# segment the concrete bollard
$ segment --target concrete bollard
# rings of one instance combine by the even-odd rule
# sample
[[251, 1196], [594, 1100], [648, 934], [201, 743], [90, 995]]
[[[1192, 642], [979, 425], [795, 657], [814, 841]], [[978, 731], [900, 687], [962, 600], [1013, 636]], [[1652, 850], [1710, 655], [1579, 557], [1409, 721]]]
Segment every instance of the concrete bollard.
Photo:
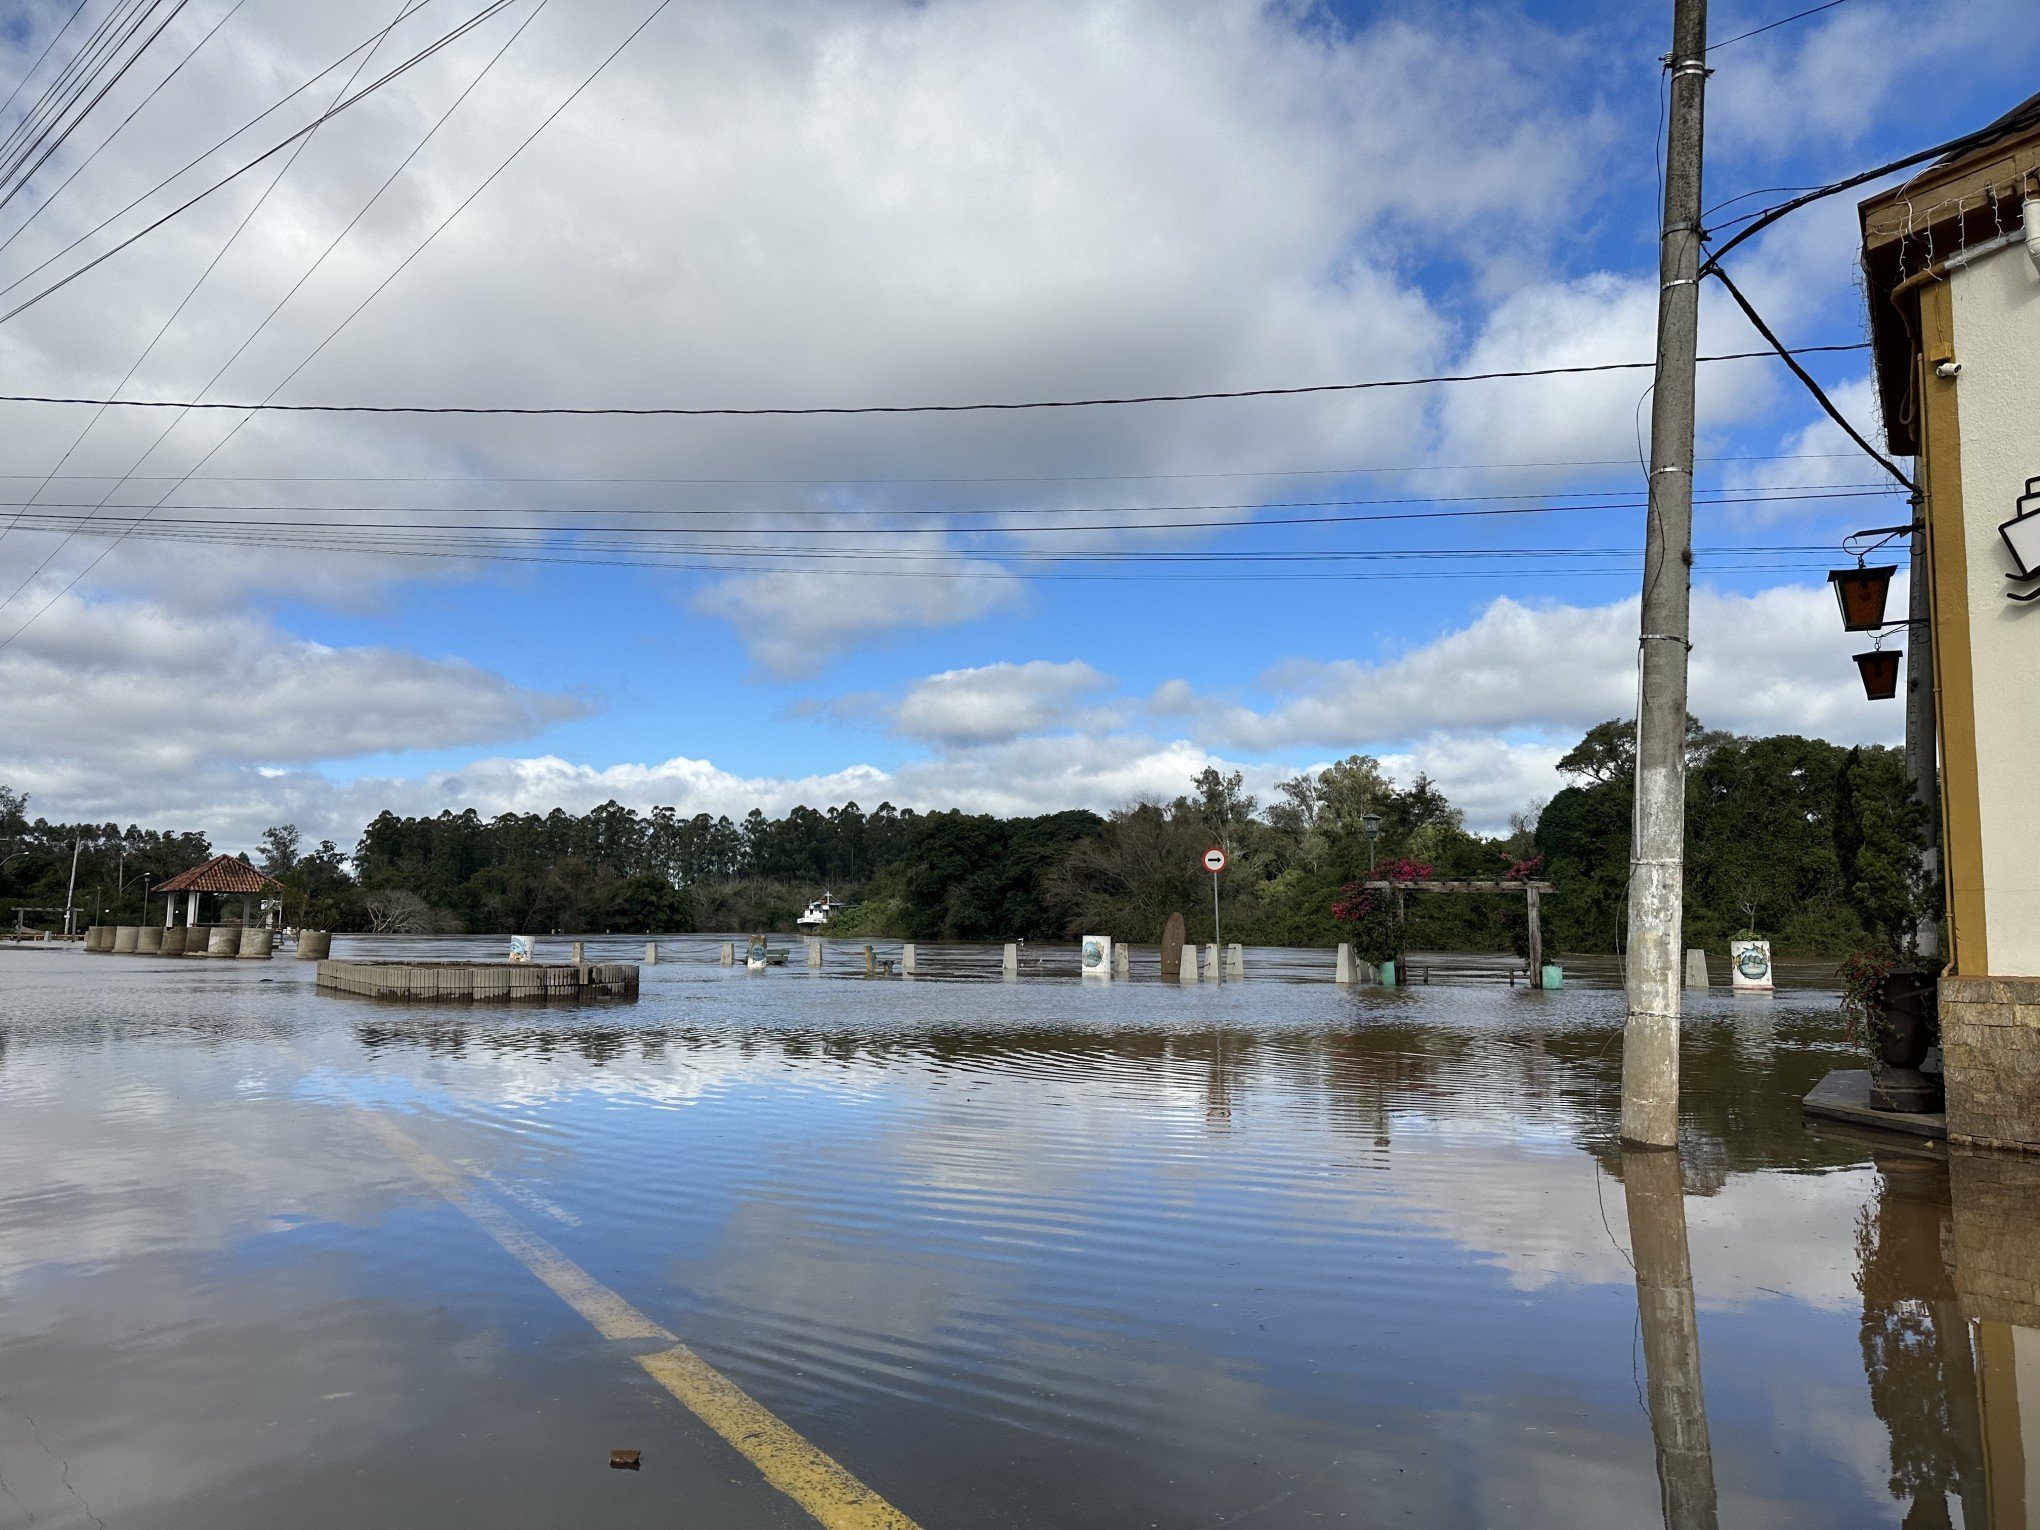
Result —
[[577, 967], [586, 964], [586, 960], [584, 942], [577, 940], [571, 943], [570, 954], [570, 963]]
[[1226, 949], [1226, 976], [1232, 980], [1244, 980], [1244, 962], [1243, 945], [1239, 943], [1230, 943]]
[[117, 926], [115, 932], [113, 950], [115, 954], [136, 954], [140, 931], [138, 926]]
[[296, 948], [296, 959], [316, 961], [330, 958], [332, 935], [330, 931], [308, 931], [299, 932]]
[[240, 930], [237, 954], [238, 959], [249, 960], [270, 960], [273, 953], [273, 932], [265, 928], [251, 927]]
[[1121, 979], [1130, 979], [1130, 948], [1124, 944], [1115, 942], [1114, 949], [1114, 966], [1115, 976]]
[[165, 929], [162, 933], [159, 955], [165, 957], [181, 957], [186, 953], [188, 932], [185, 927], [173, 925]]
[[643, 965], [656, 965], [658, 961], [658, 946], [656, 942], [647, 942], [644, 949]]
[[1203, 976], [1205, 981], [1216, 983], [1224, 981], [1220, 961], [1219, 947], [1214, 943], [1207, 943], [1204, 948], [1204, 967]]
[[1348, 985], [1355, 984], [1357, 977], [1353, 949], [1351, 943], [1341, 943], [1337, 946], [1334, 981], [1339, 984]]
[[239, 954], [242, 931], [237, 926], [218, 925], [209, 927], [205, 954], [210, 958], [235, 958]]
[[1197, 947], [1193, 944], [1186, 944], [1183, 949], [1182, 956], [1178, 969], [1178, 984], [1184, 986], [1196, 985], [1200, 980], [1199, 976]]
[[1002, 963], [1002, 975], [1006, 977], [1018, 977], [1018, 943], [1006, 943], [1003, 948]]
[[735, 958], [735, 946], [733, 942], [724, 942], [721, 947], [720, 958], [720, 964], [725, 967], [733, 966]]
[[902, 974], [910, 976], [915, 974], [917, 969], [917, 951], [914, 943], [904, 943], [902, 947], [901, 968]]
[[1709, 975], [1705, 948], [1690, 948], [1686, 951], [1684, 985], [1688, 989], [1705, 989], [1709, 987]]
[[147, 925], [139, 928], [136, 953], [142, 955], [161, 955], [165, 932], [161, 926]]
[[808, 937], [806, 944], [806, 966], [811, 969], [821, 969], [824, 964], [824, 948], [820, 937]]
[[101, 942], [103, 927], [95, 925], [87, 927], [83, 949], [89, 953], [97, 953], [102, 949]]

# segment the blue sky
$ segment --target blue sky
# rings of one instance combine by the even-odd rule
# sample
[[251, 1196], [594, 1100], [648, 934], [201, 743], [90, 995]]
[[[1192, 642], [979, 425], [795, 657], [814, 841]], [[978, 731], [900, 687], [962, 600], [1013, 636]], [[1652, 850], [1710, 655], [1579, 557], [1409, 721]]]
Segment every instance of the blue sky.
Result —
[[[1633, 690], [1638, 408], [1648, 375], [1629, 372], [1400, 392], [967, 417], [628, 422], [300, 416], [232, 422], [125, 414], [7, 405], [0, 464], [43, 518], [71, 505], [165, 505], [127, 542], [28, 520], [1, 539], [0, 692], [14, 714], [0, 768], [43, 812], [201, 823], [232, 846], [285, 818], [348, 842], [375, 810], [584, 808], [606, 797], [719, 812], [844, 800], [1035, 811], [1177, 792], [1204, 762], [1245, 769], [1256, 786], [1355, 751], [1436, 776], [1487, 827], [1556, 790], [1555, 757]], [[472, 36], [315, 135], [271, 189], [253, 175], [0, 329], [0, 369], [24, 391], [158, 396], [328, 401], [757, 404], [937, 402], [1247, 387], [1641, 359], [1651, 348], [1661, 71], [1670, 7], [865, 0], [667, 10], [429, 244], [426, 236], [651, 8], [651, 0], [552, 8], [518, 0]], [[2019, 0], [1849, 0], [1713, 56], [1707, 201], [1830, 179], [1967, 130], [2032, 93], [2040, 45]], [[196, 5], [0, 216], [4, 285], [387, 22], [386, 6]], [[1696, 609], [1695, 710], [1718, 726], [1891, 740], [1901, 719], [1860, 700], [1813, 549], [1703, 556]], [[1815, 549], [1903, 512], [1776, 365], [1741, 361], [1703, 369], [1702, 494], [1808, 497], [1700, 509], [1701, 547]], [[1802, 214], [1740, 252], [1738, 279], [1794, 344], [1852, 344], [1865, 336], [1849, 197]], [[771, 550], [773, 574], [389, 556], [392, 527], [495, 516], [564, 559], [648, 516]], [[312, 547], [176, 540], [180, 520], [344, 521]], [[1296, 526], [1276, 519], [1561, 502], [1567, 513]], [[0, 82], [17, 77], [70, 7], [28, 5], [0, 44]], [[1876, 422], [1862, 353], [1812, 363], [1855, 418]], [[394, 33], [365, 79], [467, 14], [440, 0]], [[1754, 349], [1751, 332], [1708, 299], [1703, 350]], [[1789, 4], [1716, 6], [1717, 39], [1788, 15]], [[1069, 560], [1098, 549], [1239, 557], [1186, 565]], [[824, 545], [858, 552], [868, 573], [789, 560]], [[1071, 532], [1085, 520], [1197, 522], [1146, 532]]]

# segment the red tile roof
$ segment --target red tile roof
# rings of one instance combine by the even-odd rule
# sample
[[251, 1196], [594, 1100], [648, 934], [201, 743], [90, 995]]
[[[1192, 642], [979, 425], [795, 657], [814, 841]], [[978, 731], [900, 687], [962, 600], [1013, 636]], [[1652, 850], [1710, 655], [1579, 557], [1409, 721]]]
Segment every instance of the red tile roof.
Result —
[[221, 855], [158, 885], [156, 891], [163, 894], [192, 891], [219, 894], [257, 894], [281, 887], [274, 879], [235, 856]]

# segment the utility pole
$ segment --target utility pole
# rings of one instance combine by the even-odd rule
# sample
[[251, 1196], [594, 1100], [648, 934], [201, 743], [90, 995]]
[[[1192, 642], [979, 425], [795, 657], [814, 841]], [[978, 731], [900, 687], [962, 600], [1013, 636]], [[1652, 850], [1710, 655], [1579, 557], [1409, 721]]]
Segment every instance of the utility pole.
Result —
[[67, 939], [73, 932], [74, 915], [73, 910], [77, 866], [81, 841], [74, 835], [74, 850], [67, 889], [64, 932]]
[[1676, 1146], [1679, 1096], [1680, 949], [1682, 932], [1692, 507], [1707, 0], [1675, 0], [1673, 46], [1665, 61], [1670, 79], [1650, 477], [1641, 605], [1640, 666], [1621, 1127], [1623, 1141], [1652, 1148]]
[[[1929, 553], [1925, 530], [1923, 496], [1916, 491], [1911, 501], [1915, 530], [1911, 533], [1908, 611], [1906, 765], [1913, 796], [1922, 810], [1920, 853], [1923, 873], [1931, 886], [1939, 877], [1939, 812], [1938, 755], [1934, 693]], [[1940, 920], [1931, 914], [1921, 920], [1916, 932], [1918, 955], [1929, 959], [1941, 955]]]

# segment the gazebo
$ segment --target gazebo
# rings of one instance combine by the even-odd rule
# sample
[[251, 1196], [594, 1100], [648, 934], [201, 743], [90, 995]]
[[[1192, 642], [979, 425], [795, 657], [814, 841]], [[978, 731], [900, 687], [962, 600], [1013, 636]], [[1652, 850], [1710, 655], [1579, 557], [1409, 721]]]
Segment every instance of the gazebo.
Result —
[[159, 885], [157, 890], [166, 895], [166, 928], [175, 925], [175, 893], [187, 893], [185, 925], [196, 926], [199, 922], [200, 896], [207, 894], [225, 897], [238, 895], [241, 900], [241, 927], [249, 926], [250, 898], [282, 889], [277, 881], [236, 856], [220, 855]]

